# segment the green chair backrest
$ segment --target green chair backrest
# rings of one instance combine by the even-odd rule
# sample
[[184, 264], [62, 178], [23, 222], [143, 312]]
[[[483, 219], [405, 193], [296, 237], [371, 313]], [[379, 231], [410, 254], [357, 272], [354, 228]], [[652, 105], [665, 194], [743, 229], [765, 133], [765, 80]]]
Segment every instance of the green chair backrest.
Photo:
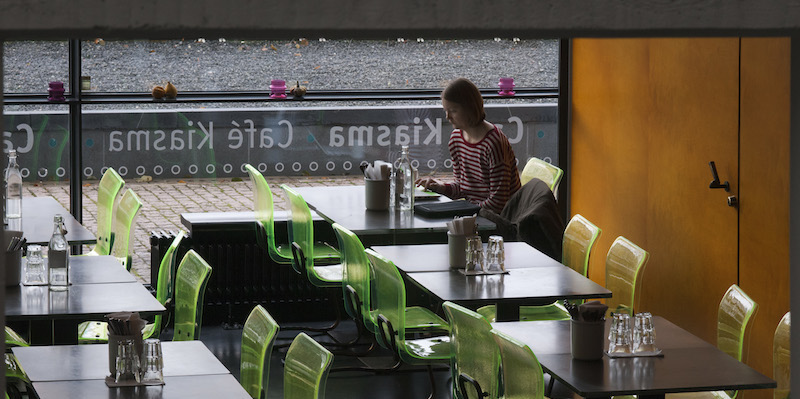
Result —
[[[500, 353], [490, 332], [492, 328], [491, 324], [479, 314], [464, 307], [451, 302], [445, 302], [442, 307], [450, 324], [451, 370], [453, 375], [454, 387], [457, 392], [457, 397], [464, 399], [481, 399], [485, 396], [492, 398], [497, 398], [499, 393], [499, 381]], [[479, 395], [478, 389], [482, 390]]]
[[244, 165], [248, 173], [253, 186], [254, 196], [254, 210], [256, 222], [256, 227], [259, 238], [259, 243], [264, 242], [266, 245], [266, 249], [271, 259], [275, 262], [281, 264], [288, 264], [292, 261], [291, 257], [287, 257], [279, 252], [275, 238], [274, 217], [274, 205], [272, 192], [265, 178], [256, 168], [249, 164]]
[[114, 169], [109, 167], [103, 174], [98, 187], [97, 202], [97, 240], [93, 252], [99, 255], [109, 255], [113, 244], [112, 239], [112, 224], [114, 216], [115, 205], [121, 191], [125, 184], [124, 180], [120, 176]]
[[649, 257], [649, 253], [620, 235], [611, 245], [606, 260], [606, 288], [612, 292], [612, 297], [606, 300], [610, 312], [626, 312], [632, 315], [639, 296], [642, 277], [646, 263]]
[[5, 338], [6, 350], [9, 350], [10, 347], [23, 346], [29, 346], [28, 342], [25, 339], [9, 326], [5, 326]]
[[132, 264], [132, 258], [130, 250], [136, 227], [136, 218], [142, 206], [140, 198], [129, 188], [123, 195], [116, 209], [115, 216], [113, 222], [113, 245], [110, 254], [114, 256], [130, 271]]
[[[279, 186], [285, 191], [290, 203], [291, 217], [289, 223], [289, 242], [297, 244], [302, 251], [303, 255], [302, 259], [293, 259], [292, 264], [296, 272], [304, 275], [315, 273], [313, 266], [314, 252], [314, 242], [313, 221], [310, 209], [302, 196], [290, 187], [284, 184]], [[305, 264], [299, 264], [301, 260]]]
[[332, 226], [337, 237], [339, 249], [342, 255], [341, 259], [343, 267], [343, 295], [345, 299], [345, 308], [348, 314], [358, 322], [362, 322], [369, 330], [375, 332], [376, 321], [372, 319], [371, 310], [372, 310], [370, 285], [371, 281], [371, 267], [361, 240], [352, 232], [335, 222]]
[[287, 352], [285, 360], [283, 395], [284, 399], [323, 399], [325, 395], [325, 388], [327, 377], [333, 358], [333, 354], [305, 334], [301, 332], [294, 339]]
[[[718, 311], [717, 332], [717, 347], [724, 352], [741, 362], [746, 361], [746, 354], [749, 335], [750, 323], [758, 309], [757, 303], [752, 300], [741, 288], [734, 284], [727, 290], [720, 303]], [[726, 391], [731, 398], [737, 397], [737, 391]]]
[[566, 227], [563, 238], [562, 263], [584, 276], [588, 274], [589, 257], [593, 246], [601, 233], [601, 229], [579, 214], [575, 214]]
[[538, 178], [547, 184], [555, 195], [556, 194], [563, 174], [563, 170], [547, 162], [535, 157], [531, 157], [527, 162], [520, 175], [520, 182], [523, 186], [525, 184], [534, 178]]
[[262, 399], [265, 395], [269, 374], [269, 359], [275, 338], [279, 330], [278, 324], [261, 305], [256, 305], [249, 315], [244, 324], [242, 335], [240, 366], [240, 383], [253, 399]]
[[497, 330], [492, 330], [492, 335], [499, 348], [501, 357], [502, 383], [502, 398], [507, 399], [539, 399], [544, 398], [544, 380], [542, 368], [535, 355], [527, 345], [508, 335]]
[[788, 399], [790, 396], [791, 370], [790, 331], [791, 326], [790, 317], [790, 312], [787, 312], [780, 321], [775, 331], [773, 343], [773, 378], [777, 383], [777, 387], [774, 391], [774, 399]]
[[204, 259], [193, 250], [189, 250], [183, 258], [178, 268], [175, 287], [175, 304], [174, 341], [194, 340], [199, 338], [203, 306], [203, 298], [208, 280], [210, 276], [212, 269]]
[[[177, 258], [178, 254], [177, 252], [181, 242], [187, 233], [183, 230], [180, 230], [164, 254], [159, 266], [157, 286], [156, 287], [156, 299], [163, 305], [167, 305], [167, 301], [174, 300], [174, 283], [173, 279], [176, 274]], [[153, 332], [157, 337], [162, 329], [162, 321], [163, 315], [157, 314], [154, 318]]]
[[371, 249], [364, 250], [372, 265], [375, 274], [374, 279], [374, 287], [373, 306], [379, 315], [386, 319], [392, 325], [388, 326], [382, 322], [379, 322], [379, 333], [382, 337], [378, 341], [387, 345], [402, 357], [405, 345], [405, 323], [406, 293], [403, 279], [395, 265], [384, 257]]

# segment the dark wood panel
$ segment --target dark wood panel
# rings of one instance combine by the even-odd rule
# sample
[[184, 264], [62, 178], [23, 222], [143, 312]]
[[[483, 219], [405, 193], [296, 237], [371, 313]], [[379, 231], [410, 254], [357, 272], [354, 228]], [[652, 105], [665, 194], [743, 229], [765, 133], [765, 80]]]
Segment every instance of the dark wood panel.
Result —
[[[740, 285], [760, 306], [751, 335], [748, 363], [765, 375], [772, 376], [772, 340], [775, 329], [780, 319], [789, 308], [790, 285], [789, 281], [789, 150], [790, 120], [789, 116], [790, 96], [790, 40], [786, 38], [747, 38], [742, 40], [741, 75], [741, 126], [740, 179], [741, 190], [740, 223]], [[772, 396], [757, 396], [747, 393], [746, 398]]]
[[604, 230], [592, 260], [590, 276], [597, 281], [603, 281], [605, 255], [614, 237], [624, 235], [650, 252], [651, 256], [644, 278], [640, 308], [668, 318], [707, 341], [715, 342], [716, 310], [720, 299], [729, 285], [736, 282], [736, 210], [726, 206], [726, 192], [707, 188], [712, 176], [707, 162], [714, 160], [723, 179], [731, 181], [736, 193], [738, 138], [738, 39], [583, 39], [574, 41], [572, 81], [572, 213], [582, 213]]

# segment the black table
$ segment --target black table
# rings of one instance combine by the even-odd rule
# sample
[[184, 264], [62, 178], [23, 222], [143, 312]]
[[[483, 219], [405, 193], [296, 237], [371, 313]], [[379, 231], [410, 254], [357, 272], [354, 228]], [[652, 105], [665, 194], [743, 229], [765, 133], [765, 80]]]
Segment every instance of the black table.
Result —
[[[11, 349], [32, 382], [103, 379], [109, 375], [108, 352], [108, 344], [92, 344], [90, 345], [66, 345], [44, 346], [16, 347]], [[187, 341], [169, 342], [163, 341], [162, 346], [164, 361], [164, 377], [173, 376], [205, 375], [216, 374], [229, 374], [228, 370], [201, 341]]]
[[[591, 361], [573, 360], [571, 356], [570, 321], [495, 322], [493, 327], [518, 339], [529, 346], [537, 357], [543, 369], [564, 385], [582, 397], [607, 397], [621, 395], [637, 395], [641, 398], [662, 398], [668, 393], [724, 390], [767, 389], [777, 387], [775, 382], [708, 343], [661, 317], [654, 317], [656, 329], [656, 346], [663, 351], [663, 357], [611, 358], [604, 355], [601, 360]], [[610, 321], [606, 322], [607, 335]]]
[[5, 312], [7, 322], [16, 329], [23, 327], [29, 331], [30, 342], [36, 344], [77, 343], [77, 325], [84, 320], [103, 320], [106, 314], [121, 311], [134, 311], [146, 316], [164, 312], [166, 310], [144, 286], [136, 281], [127, 283], [102, 283], [72, 284], [67, 291], [51, 291], [48, 286], [22, 286], [6, 287], [5, 296]]
[[[365, 246], [387, 244], [447, 242], [447, 229], [446, 222], [453, 218], [427, 218], [409, 212], [393, 211], [369, 211], [365, 209], [365, 187], [361, 185], [353, 186], [293, 187], [301, 195], [310, 207], [328, 221], [338, 223], [359, 236]], [[487, 219], [481, 217], [477, 219], [479, 232], [486, 233], [495, 230], [495, 224]], [[450, 201], [443, 196], [432, 201]]]
[[227, 369], [205, 346], [201, 341], [186, 341], [182, 342], [162, 342], [164, 364], [165, 386], [107, 388], [104, 379], [108, 374], [108, 345], [99, 344], [91, 345], [49, 346], [21, 347], [12, 349], [20, 364], [29, 376], [38, 395], [41, 399], [56, 398], [215, 398], [221, 397], [246, 399], [250, 397]]
[[66, 238], [69, 243], [74, 245], [81, 244], [96, 244], [96, 236], [78, 221], [59, 203], [53, 197], [22, 197], [22, 218], [9, 220], [8, 230], [23, 231], [23, 237], [27, 239], [27, 244], [34, 244], [47, 245], [52, 235], [54, 227], [53, 219], [56, 214], [62, 214], [67, 231]]
[[[72, 284], [90, 284], [113, 283], [134, 283], [138, 280], [129, 272], [125, 268], [116, 257], [108, 255], [98, 256], [89, 256], [71, 255], [69, 262], [69, 279]], [[27, 259], [22, 257], [22, 271], [24, 269]]]
[[[446, 245], [426, 244], [411, 246], [374, 246], [374, 250], [392, 261], [401, 271], [406, 279], [442, 301], [452, 301], [473, 309], [486, 305], [493, 304], [497, 305], [497, 320], [519, 320], [519, 305], [545, 305], [561, 299], [583, 299], [612, 297], [610, 291], [571, 269], [553, 260], [534, 248], [524, 243], [506, 243], [506, 260], [514, 265], [507, 274], [467, 276], [458, 271], [449, 269], [449, 255]], [[529, 267], [524, 267], [526, 257], [530, 260]]]
[[[432, 272], [449, 271], [449, 250], [447, 244], [426, 244], [424, 245], [398, 245], [372, 246], [373, 249], [388, 259], [393, 260], [405, 273]], [[504, 242], [505, 252], [505, 268], [508, 270], [521, 268], [562, 266], [562, 264], [524, 242]]]

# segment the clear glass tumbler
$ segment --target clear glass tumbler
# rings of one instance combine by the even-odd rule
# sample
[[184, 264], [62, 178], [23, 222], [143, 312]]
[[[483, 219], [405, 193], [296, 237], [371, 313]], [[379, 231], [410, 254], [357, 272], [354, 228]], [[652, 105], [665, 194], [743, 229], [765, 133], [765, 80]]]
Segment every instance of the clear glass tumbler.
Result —
[[140, 380], [140, 359], [136, 351], [134, 341], [129, 339], [126, 339], [119, 342], [116, 360], [116, 369], [115, 382], [120, 383], [134, 381], [139, 384]]
[[655, 329], [653, 324], [652, 315], [648, 312], [636, 314], [634, 319], [633, 342], [633, 352], [656, 352], [655, 339]]
[[27, 252], [23, 283], [25, 285], [48, 285], [48, 274], [47, 265], [42, 255], [42, 250], [41, 245], [32, 244], [27, 246]]
[[484, 265], [483, 244], [480, 236], [472, 236], [467, 238], [466, 255], [466, 266], [465, 270], [468, 272], [480, 272], [484, 271]]
[[497, 273], [505, 270], [504, 263], [504, 244], [503, 237], [498, 235], [493, 235], [489, 237], [487, 249], [485, 266], [488, 272]]
[[156, 338], [149, 338], [144, 341], [144, 345], [142, 359], [141, 383], [147, 385], [160, 385], [164, 383], [163, 368], [163, 359], [161, 345], [161, 341]]
[[631, 353], [631, 321], [630, 316], [626, 313], [614, 313], [609, 334], [609, 353]]

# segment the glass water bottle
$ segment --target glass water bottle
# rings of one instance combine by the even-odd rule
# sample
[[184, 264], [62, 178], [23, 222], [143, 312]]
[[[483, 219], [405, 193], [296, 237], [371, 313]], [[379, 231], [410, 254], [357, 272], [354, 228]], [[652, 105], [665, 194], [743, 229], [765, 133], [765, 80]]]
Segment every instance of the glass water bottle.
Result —
[[22, 176], [17, 161], [17, 157], [16, 150], [10, 150], [8, 154], [9, 158], [8, 167], [5, 172], [5, 190], [6, 206], [5, 213], [6, 219], [12, 219], [21, 218], [22, 212]]
[[402, 148], [401, 155], [397, 169], [396, 175], [397, 175], [396, 187], [397, 195], [397, 200], [399, 203], [399, 209], [403, 211], [413, 210], [414, 205], [415, 179], [415, 175], [409, 155], [409, 147], [405, 144]]
[[49, 243], [48, 250], [49, 282], [51, 290], [66, 290], [69, 284], [69, 247], [66, 239], [64, 235], [65, 230], [62, 215], [54, 215], [54, 231]]

